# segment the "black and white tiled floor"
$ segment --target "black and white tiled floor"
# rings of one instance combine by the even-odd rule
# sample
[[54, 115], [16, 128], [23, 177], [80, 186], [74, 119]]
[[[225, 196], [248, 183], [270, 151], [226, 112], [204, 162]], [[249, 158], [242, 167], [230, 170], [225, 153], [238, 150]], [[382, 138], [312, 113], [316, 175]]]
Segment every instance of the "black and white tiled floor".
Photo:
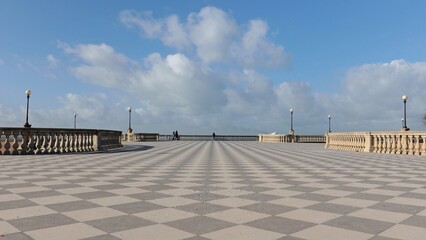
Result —
[[324, 149], [322, 144], [290, 144], [247, 142], [187, 142], [175, 141], [135, 144], [127, 145], [123, 150], [109, 153], [23, 156], [0, 156], [0, 233], [4, 235], [0, 239], [38, 240], [55, 239], [68, 240], [159, 239], [163, 240], [192, 239], [227, 239], [342, 240], [357, 240], [426, 239], [426, 158], [422, 156], [408, 156], [365, 153], [342, 152]]

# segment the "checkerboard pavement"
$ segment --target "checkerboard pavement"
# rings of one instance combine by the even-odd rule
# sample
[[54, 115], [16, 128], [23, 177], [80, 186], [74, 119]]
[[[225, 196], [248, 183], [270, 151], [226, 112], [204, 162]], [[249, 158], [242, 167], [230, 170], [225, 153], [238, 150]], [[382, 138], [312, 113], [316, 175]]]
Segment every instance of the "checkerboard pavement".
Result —
[[357, 240], [426, 239], [426, 158], [422, 156], [409, 156], [345, 152], [324, 149], [323, 144], [290, 144], [247, 142], [173, 142], [140, 143], [128, 145], [122, 150], [108, 153], [23, 156], [0, 156], [0, 233], [5, 234], [0, 239], [39, 240], [53, 239], [70, 240], [156, 239], [167, 240], [237, 239], [330, 240]]

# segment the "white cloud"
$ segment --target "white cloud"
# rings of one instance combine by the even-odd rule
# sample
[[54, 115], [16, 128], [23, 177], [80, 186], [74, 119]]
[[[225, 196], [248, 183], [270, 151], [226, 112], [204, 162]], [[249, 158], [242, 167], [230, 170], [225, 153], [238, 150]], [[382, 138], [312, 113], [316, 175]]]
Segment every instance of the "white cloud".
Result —
[[276, 45], [268, 40], [267, 35], [269, 28], [266, 22], [259, 20], [253, 20], [249, 22], [248, 30], [238, 24], [231, 15], [218, 8], [212, 7], [204, 7], [198, 12], [189, 14], [186, 22], [181, 23], [176, 15], [172, 15], [161, 19], [155, 19], [152, 14], [148, 12], [142, 14], [132, 11], [127, 10], [120, 13], [120, 21], [125, 25], [129, 27], [135, 26], [139, 28], [144, 36], [154, 39], [160, 39], [165, 45], [190, 52], [194, 47], [198, 57], [206, 64], [227, 62], [232, 64], [236, 63], [248, 68], [271, 67], [284, 66], [289, 62], [289, 58], [285, 52], [282, 46]]
[[48, 64], [49, 69], [55, 69], [57, 68], [59, 64], [59, 60], [54, 57], [53, 55], [49, 54], [47, 57], [48, 62], [49, 66]]

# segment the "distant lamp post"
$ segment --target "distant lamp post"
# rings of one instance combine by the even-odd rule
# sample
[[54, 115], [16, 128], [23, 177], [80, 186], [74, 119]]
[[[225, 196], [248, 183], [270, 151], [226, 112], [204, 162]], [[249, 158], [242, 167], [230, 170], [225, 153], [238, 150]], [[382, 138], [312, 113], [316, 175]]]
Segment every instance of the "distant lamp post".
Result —
[[331, 115], [328, 115], [328, 123], [329, 127], [328, 125], [329, 128], [328, 132], [332, 133], [331, 132]]
[[293, 113], [294, 111], [291, 107], [290, 111], [291, 115], [291, 123], [290, 134], [294, 134], [293, 123]]
[[26, 116], [26, 121], [24, 125], [25, 128], [30, 128], [31, 126], [28, 121], [29, 109], [29, 101], [31, 93], [31, 90], [26, 90], [25, 93], [27, 96], [27, 101]]
[[74, 129], [76, 129], [76, 121], [77, 115], [78, 114], [74, 113]]
[[131, 114], [132, 108], [130, 107], [128, 107], [129, 115], [129, 127], [128, 132], [131, 133], [132, 133], [131, 122]]
[[402, 125], [402, 129], [404, 126], [404, 118], [401, 119]]
[[403, 95], [402, 97], [404, 105], [404, 116], [403, 121], [404, 125], [403, 126], [402, 131], [408, 131], [410, 130], [407, 126], [406, 108], [406, 105], [408, 98], [406, 95]]

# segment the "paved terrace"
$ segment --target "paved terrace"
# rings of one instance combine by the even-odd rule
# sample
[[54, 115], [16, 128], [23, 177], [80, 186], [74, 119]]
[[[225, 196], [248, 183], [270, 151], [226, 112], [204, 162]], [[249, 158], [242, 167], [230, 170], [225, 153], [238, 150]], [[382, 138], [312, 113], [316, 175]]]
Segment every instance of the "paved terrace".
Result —
[[324, 144], [291, 144], [248, 142], [194, 142], [174, 141], [126, 145], [125, 151], [111, 153], [23, 156], [0, 156], [1, 169], [0, 178], [0, 232], [5, 235], [1, 239], [39, 240], [54, 239], [68, 240], [75, 239], [107, 240], [120, 239], [159, 239], [163, 240], [188, 239], [226, 239], [270, 239], [355, 240], [426, 239], [426, 158], [422, 156], [409, 156], [324, 150]]

